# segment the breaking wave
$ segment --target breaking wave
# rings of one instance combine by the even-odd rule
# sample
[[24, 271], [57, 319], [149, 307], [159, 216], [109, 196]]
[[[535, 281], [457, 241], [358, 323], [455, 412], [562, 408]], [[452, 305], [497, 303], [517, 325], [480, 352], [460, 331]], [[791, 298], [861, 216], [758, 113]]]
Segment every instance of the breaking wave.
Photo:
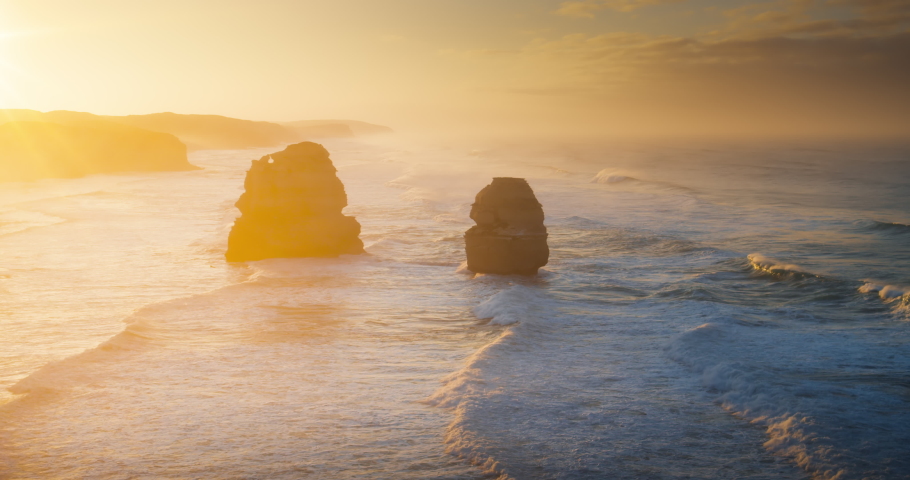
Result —
[[603, 169], [597, 173], [591, 181], [591, 183], [616, 186], [623, 186], [644, 188], [651, 191], [659, 193], [682, 194], [691, 194], [695, 192], [691, 189], [683, 186], [668, 182], [660, 181], [647, 180], [633, 176], [625, 172], [619, 171], [612, 169]]
[[683, 333], [665, 349], [669, 358], [689, 368], [699, 375], [703, 386], [718, 395], [717, 400], [725, 410], [754, 424], [764, 426], [769, 439], [763, 444], [769, 451], [791, 458], [796, 464], [813, 474], [813, 478], [835, 480], [846, 475], [844, 468], [837, 461], [845, 452], [838, 451], [818, 428], [812, 417], [788, 408], [789, 400], [787, 393], [763, 379], [749, 365], [746, 358], [733, 362], [714, 356], [713, 352], [723, 351], [749, 332], [740, 332], [737, 327], [713, 323], [707, 323]]
[[[98, 377], [93, 366], [114, 361], [121, 356], [137, 352], [153, 343], [165, 340], [159, 337], [160, 332], [154, 323], [134, 317], [123, 331], [97, 346], [78, 354], [49, 363], [27, 376], [8, 388], [10, 392], [16, 395], [43, 395], [66, 391], [81, 385], [94, 383]], [[137, 317], [142, 313], [137, 312]]]
[[884, 300], [889, 301], [910, 294], [910, 288], [890, 285], [885, 285], [868, 282], [859, 288], [860, 293], [875, 293]]
[[868, 281], [858, 288], [859, 292], [867, 294], [875, 294], [887, 304], [891, 305], [895, 313], [910, 315], [910, 287], [896, 286]]
[[521, 286], [515, 286], [498, 293], [489, 298], [473, 309], [475, 314], [479, 319], [489, 319], [490, 324], [503, 325], [511, 325], [525, 320], [534, 318], [535, 313], [540, 307], [535, 300], [539, 299], [539, 293], [529, 288]]
[[639, 180], [629, 175], [621, 174], [611, 170], [605, 169], [597, 173], [591, 183], [608, 184], [616, 184], [624, 182], [630, 183], [633, 182], [638, 182]]
[[872, 222], [867, 222], [865, 228], [871, 231], [875, 231], [892, 234], [899, 234], [903, 235], [910, 234], [910, 225], [889, 222], [871, 221]]
[[809, 278], [821, 278], [821, 276], [796, 265], [778, 261], [757, 253], [748, 255], [748, 259], [751, 266], [757, 275], [764, 276], [780, 280], [797, 280]]
[[121, 332], [94, 347], [77, 354], [48, 363], [8, 388], [15, 395], [41, 395], [62, 392], [101, 381], [109, 372], [105, 374], [100, 371], [125, 358], [154, 348], [167, 348], [178, 344], [191, 347], [209, 347], [219, 343], [235, 341], [245, 334], [233, 325], [218, 327], [204, 320], [204, 316], [197, 316], [202, 311], [211, 310], [213, 305], [223, 305], [233, 298], [243, 298], [243, 294], [250, 286], [269, 284], [270, 277], [256, 271], [244, 282], [223, 287], [204, 293], [148, 305], [138, 309], [123, 321], [127, 324]]
[[499, 480], [513, 479], [505, 466], [500, 463], [478, 438], [478, 434], [469, 427], [472, 407], [502, 392], [495, 379], [506, 373], [500, 366], [500, 358], [515, 349], [522, 349], [524, 345], [542, 325], [541, 321], [553, 319], [553, 307], [550, 301], [536, 289], [520, 285], [514, 285], [498, 292], [477, 305], [473, 310], [479, 320], [489, 320], [490, 325], [504, 326], [502, 332], [492, 341], [474, 353], [466, 360], [463, 368], [442, 379], [443, 386], [424, 401], [430, 405], [454, 410], [455, 418], [448, 428], [445, 438], [446, 452], [466, 460], [488, 473], [497, 475]]

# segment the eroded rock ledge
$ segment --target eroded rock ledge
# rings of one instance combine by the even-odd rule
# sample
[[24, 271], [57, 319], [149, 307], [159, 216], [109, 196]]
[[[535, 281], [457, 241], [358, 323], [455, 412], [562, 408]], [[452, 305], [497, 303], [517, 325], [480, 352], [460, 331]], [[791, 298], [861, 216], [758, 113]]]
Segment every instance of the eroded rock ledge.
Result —
[[346, 193], [326, 150], [322, 145], [310, 142], [304, 142], [288, 146], [285, 150], [253, 161], [244, 183], [245, 191], [235, 205], [241, 212], [229, 235], [226, 255], [227, 261], [246, 261], [287, 257], [333, 257], [343, 254], [360, 254], [364, 252], [362, 242], [359, 238], [360, 225], [355, 218], [343, 215], [342, 210], [347, 204]]
[[469, 216], [477, 223], [465, 233], [465, 245], [469, 270], [477, 273], [516, 274], [535, 275], [539, 268], [547, 264], [549, 253], [543, 209], [526, 180], [519, 178], [497, 177], [477, 194]]

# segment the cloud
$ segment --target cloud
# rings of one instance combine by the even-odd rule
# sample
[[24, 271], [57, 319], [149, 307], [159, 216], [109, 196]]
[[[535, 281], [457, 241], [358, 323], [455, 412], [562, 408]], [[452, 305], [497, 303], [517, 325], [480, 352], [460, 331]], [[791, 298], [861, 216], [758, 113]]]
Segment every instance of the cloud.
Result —
[[856, 8], [866, 15], [875, 16], [879, 15], [910, 14], [910, 1], [906, 0], [830, 0], [826, 3], [830, 5], [844, 5]]
[[572, 66], [578, 77], [597, 82], [606, 82], [619, 72], [632, 81], [647, 73], [670, 66], [676, 67], [705, 65], [734, 67], [741, 66], [761, 67], [775, 70], [798, 69], [803, 71], [818, 69], [846, 71], [857, 68], [879, 71], [887, 70], [910, 80], [910, 63], [905, 61], [910, 55], [910, 31], [881, 35], [869, 35], [863, 22], [839, 22], [822, 21], [801, 23], [774, 30], [772, 35], [752, 35], [719, 37], [710, 35], [688, 37], [666, 36], [654, 36], [632, 33], [613, 33], [594, 36], [570, 35], [551, 41], [537, 40], [524, 50], [525, 55], [537, 56]]
[[[906, 30], [910, 23], [910, 0], [829, 0], [824, 3], [812, 0], [778, 0], [769, 2], [753, 3], [723, 12], [730, 21], [716, 32], [722, 36], [733, 36], [741, 38], [763, 38], [775, 36], [795, 36], [810, 37], [853, 35], [878, 36], [890, 33], [899, 33]], [[845, 8], [849, 11], [835, 11]]]
[[[610, 31], [537, 37], [518, 48], [453, 52], [460, 61], [473, 62], [471, 85], [489, 100], [529, 110], [540, 104], [539, 111], [572, 111], [565, 118], [584, 118], [589, 125], [609, 125], [610, 131], [688, 131], [757, 134], [768, 132], [791, 134], [843, 134], [905, 136], [910, 134], [910, 54], [910, 0], [769, 0], [749, 3], [723, 12], [720, 24], [701, 23], [700, 29], [687, 34], [664, 35], [632, 31]], [[624, 11], [656, 2], [566, 2], [562, 14], [587, 17], [607, 8]]]
[[614, 112], [644, 126], [671, 125], [675, 128], [729, 129], [740, 128], [739, 132], [756, 132], [762, 129], [793, 132], [860, 132], [864, 134], [907, 135], [910, 131], [910, 61], [910, 12], [906, 12], [910, 0], [778, 0], [751, 4], [725, 12], [725, 23], [712, 30], [689, 35], [653, 35], [636, 32], [613, 32], [598, 34], [572, 34], [553, 39], [538, 39], [526, 45], [518, 55], [523, 63], [537, 69], [502, 90], [518, 94], [550, 95], [571, 102], [598, 105], [603, 112]]
[[630, 12], [642, 7], [661, 4], [679, 3], [687, 0], [584, 0], [582, 1], [573, 1], [563, 2], [555, 13], [564, 16], [584, 18], [594, 18], [597, 12], [603, 10], [608, 9], [623, 12]]

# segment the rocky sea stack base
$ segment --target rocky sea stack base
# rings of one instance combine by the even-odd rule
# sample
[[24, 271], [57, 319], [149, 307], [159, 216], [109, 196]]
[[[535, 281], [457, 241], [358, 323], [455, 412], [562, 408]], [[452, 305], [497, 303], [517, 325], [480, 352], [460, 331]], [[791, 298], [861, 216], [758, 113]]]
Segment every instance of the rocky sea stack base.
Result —
[[361, 227], [355, 218], [343, 215], [342, 210], [347, 204], [347, 196], [326, 149], [321, 145], [309, 141], [289, 146], [284, 150], [253, 161], [244, 183], [245, 191], [235, 205], [241, 212], [229, 235], [226, 255], [227, 261], [249, 261], [270, 258], [299, 257], [335, 257], [342, 254], [360, 254], [364, 252], [362, 242], [359, 237]]
[[497, 177], [477, 194], [469, 216], [477, 223], [465, 233], [465, 241], [468, 269], [476, 273], [511, 274], [535, 275], [548, 261], [547, 231], [544, 222], [544, 212], [527, 181], [520, 178]]

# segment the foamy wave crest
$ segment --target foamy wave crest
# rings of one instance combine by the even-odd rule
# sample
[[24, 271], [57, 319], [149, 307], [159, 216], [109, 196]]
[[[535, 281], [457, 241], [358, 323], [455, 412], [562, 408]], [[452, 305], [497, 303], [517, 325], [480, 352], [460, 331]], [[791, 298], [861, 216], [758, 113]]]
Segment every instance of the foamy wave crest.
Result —
[[764, 256], [760, 254], [750, 254], [747, 258], [755, 271], [760, 274], [771, 276], [776, 278], [793, 279], [798, 279], [812, 277], [818, 277], [818, 275], [808, 271], [799, 266], [778, 261]]
[[[177, 344], [191, 345], [198, 340], [199, 345], [211, 344], [212, 334], [222, 333], [228, 339], [235, 333], [229, 330], [222, 332], [205, 322], [203, 330], [193, 326], [193, 322], [205, 317], [193, 316], [194, 308], [205, 308], [211, 301], [211, 296], [244, 288], [244, 283], [209, 292], [147, 305], [137, 310], [125, 320], [126, 324], [123, 330], [95, 347], [65, 358], [48, 363], [10, 387], [9, 392], [18, 395], [39, 395], [65, 392], [82, 386], [99, 384], [116, 374], [118, 361], [151, 349], [162, 348]], [[207, 337], [193, 334], [206, 331]]]
[[637, 190], [641, 189], [647, 192], [652, 193], [690, 196], [696, 192], [692, 189], [687, 187], [669, 182], [641, 178], [633, 176], [625, 172], [608, 169], [604, 169], [597, 173], [590, 183], [592, 183], [622, 187], [622, 189], [629, 188]]
[[374, 253], [378, 251], [392, 250], [404, 247], [406, 248], [417, 243], [415, 240], [402, 236], [395, 238], [383, 237], [370, 243], [365, 246], [365, 250], [370, 253]]
[[769, 438], [763, 445], [770, 451], [790, 458], [798, 465], [813, 474], [813, 478], [831, 480], [842, 478], [848, 473], [836, 462], [845, 452], [838, 452], [816, 428], [812, 418], [801, 413], [788, 411], [783, 405], [787, 404], [785, 394], [758, 379], [747, 366], [736, 362], [729, 362], [713, 357], [712, 352], [720, 351], [729, 344], [735, 342], [740, 332], [734, 327], [708, 323], [683, 333], [666, 348], [667, 355], [672, 359], [688, 367], [700, 375], [702, 384], [711, 391], [719, 394], [718, 400], [724, 409], [755, 424], [765, 426]]
[[893, 222], [888, 222], [872, 221], [867, 227], [869, 230], [878, 231], [894, 234], [910, 234], [910, 225]]
[[139, 350], [154, 339], [150, 333], [152, 328], [140, 320], [130, 324], [120, 333], [94, 348], [85, 351], [79, 354], [49, 363], [13, 385], [8, 390], [15, 395], [32, 394], [46, 394], [68, 390], [80, 385], [92, 384], [98, 377], [95, 366], [99, 364], [112, 362], [120, 355]]
[[443, 386], [424, 402], [433, 406], [455, 410], [455, 418], [448, 428], [444, 440], [446, 447], [446, 453], [462, 458], [479, 467], [486, 473], [497, 474], [500, 480], [512, 479], [491, 455], [487, 453], [475, 439], [475, 434], [466, 427], [467, 405], [472, 402], [482, 402], [484, 398], [495, 396], [499, 391], [495, 384], [488, 381], [489, 370], [495, 370], [497, 356], [495, 352], [500, 349], [513, 334], [512, 330], [505, 330], [498, 338], [469, 357], [464, 368], [447, 376], [442, 380]]
[[637, 181], [637, 179], [629, 175], [623, 174], [610, 169], [604, 169], [597, 173], [590, 183], [609, 184], [615, 184], [623, 182]]
[[513, 478], [504, 466], [499, 463], [486, 449], [475, 433], [466, 426], [466, 416], [470, 407], [502, 393], [502, 389], [496, 380], [509, 372], [504, 372], [499, 359], [505, 350], [513, 349], [525, 342], [527, 337], [546, 319], [552, 318], [552, 308], [541, 292], [532, 288], [516, 285], [500, 291], [474, 308], [475, 315], [482, 319], [489, 318], [491, 324], [507, 325], [499, 337], [470, 356], [462, 369], [443, 378], [443, 385], [424, 402], [437, 407], [455, 409], [455, 419], [448, 427], [445, 439], [447, 453], [460, 457], [481, 468], [484, 472], [497, 475], [498, 480], [507, 480]]
[[896, 286], [868, 281], [858, 289], [860, 293], [873, 294], [877, 294], [885, 303], [892, 304], [895, 312], [897, 312], [910, 315], [910, 287]]
[[478, 395], [483, 396], [489, 389], [493, 388], [491, 383], [482, 380], [484, 373], [496, 369], [496, 362], [492, 359], [500, 348], [506, 348], [505, 343], [513, 344], [522, 340], [511, 338], [517, 331], [520, 335], [529, 334], [528, 329], [517, 329], [522, 326], [532, 328], [536, 326], [544, 325], [546, 320], [553, 317], [553, 310], [546, 297], [539, 291], [532, 288], [516, 285], [503, 290], [492, 296], [474, 308], [475, 315], [480, 319], [490, 319], [490, 324], [507, 326], [499, 337], [476, 352], [468, 358], [464, 368], [446, 377], [443, 381], [444, 386], [433, 394], [427, 401], [437, 406], [454, 408], [470, 397]]
[[910, 294], [910, 288], [890, 285], [885, 285], [868, 282], [859, 288], [860, 293], [875, 293], [879, 295], [879, 297], [885, 300], [890, 300]]
[[497, 293], [473, 309], [477, 317], [483, 319], [490, 319], [490, 324], [507, 325], [514, 324], [533, 317], [533, 311], [538, 308], [534, 299], [539, 298], [539, 293], [529, 288], [521, 286], [515, 286]]

